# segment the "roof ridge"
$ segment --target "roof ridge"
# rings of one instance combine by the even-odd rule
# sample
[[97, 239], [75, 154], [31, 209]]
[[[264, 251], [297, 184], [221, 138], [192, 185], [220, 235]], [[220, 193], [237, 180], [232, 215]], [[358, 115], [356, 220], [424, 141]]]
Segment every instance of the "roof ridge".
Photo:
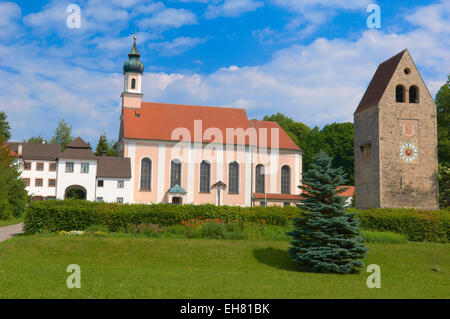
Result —
[[390, 58], [379, 64], [373, 76], [362, 97], [354, 114], [358, 113], [375, 105], [378, 104], [392, 78], [392, 77], [407, 49], [405, 49]]
[[246, 112], [246, 109], [241, 107], [230, 107], [214, 106], [186, 104], [179, 104], [160, 102], [152, 102], [142, 101], [141, 104], [145, 104], [143, 103], [150, 104], [154, 104], [172, 106], [191, 107], [211, 108], [216, 109], [227, 109], [238, 110], [242, 110]]

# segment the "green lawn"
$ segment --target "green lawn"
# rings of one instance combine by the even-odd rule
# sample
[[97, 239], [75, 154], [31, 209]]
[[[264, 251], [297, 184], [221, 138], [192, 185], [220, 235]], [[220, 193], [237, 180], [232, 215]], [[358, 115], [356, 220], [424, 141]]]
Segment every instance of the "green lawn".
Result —
[[[305, 273], [297, 271], [287, 255], [288, 242], [279, 241], [189, 239], [171, 238], [151, 238], [128, 236], [116, 236], [96, 237], [92, 236], [66, 237], [50, 235], [46, 236], [19, 236], [0, 244], [0, 298], [448, 298], [450, 294], [450, 244], [418, 243], [396, 244], [368, 244], [370, 251], [365, 261], [366, 265], [373, 263], [381, 265], [381, 289], [368, 289], [365, 280], [369, 274], [364, 271], [357, 275], [338, 275]], [[68, 264], [78, 264], [81, 268], [81, 289], [67, 289], [66, 284], [66, 268]], [[441, 272], [432, 272], [432, 257]]]
[[20, 223], [23, 222], [24, 218], [22, 216], [20, 217], [13, 217], [9, 219], [5, 220], [0, 220], [0, 227], [3, 226], [7, 226]]

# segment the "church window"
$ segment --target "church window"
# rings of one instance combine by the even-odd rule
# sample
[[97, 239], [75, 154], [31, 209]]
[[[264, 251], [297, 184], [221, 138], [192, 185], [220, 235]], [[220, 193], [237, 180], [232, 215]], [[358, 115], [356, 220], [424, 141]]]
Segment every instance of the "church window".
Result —
[[151, 189], [151, 178], [152, 162], [149, 158], [145, 158], [141, 160], [141, 167], [140, 186], [140, 190], [143, 191], [150, 191]]
[[409, 103], [418, 103], [419, 97], [418, 90], [417, 86], [411, 86], [409, 89]]
[[229, 193], [232, 194], [238, 194], [239, 192], [239, 165], [238, 163], [234, 161], [229, 164]]
[[209, 193], [210, 191], [210, 185], [211, 165], [206, 161], [202, 161], [200, 164], [200, 192], [205, 193]]
[[401, 85], [397, 85], [396, 88], [396, 102], [400, 103], [405, 102], [404, 93], [405, 95], [405, 90], [403, 86]]
[[135, 89], [136, 87], [136, 79], [133, 78], [131, 81], [131, 89]]
[[281, 193], [284, 194], [289, 194], [291, 193], [290, 188], [291, 183], [290, 172], [290, 168], [288, 165], [284, 165], [281, 169]]
[[181, 169], [182, 169], [181, 165], [181, 161], [180, 161], [176, 159], [171, 161], [171, 166], [170, 185], [170, 187], [177, 185], [181, 186]]
[[260, 164], [256, 166], [255, 171], [255, 193], [265, 193], [265, 179], [264, 166], [261, 164]]

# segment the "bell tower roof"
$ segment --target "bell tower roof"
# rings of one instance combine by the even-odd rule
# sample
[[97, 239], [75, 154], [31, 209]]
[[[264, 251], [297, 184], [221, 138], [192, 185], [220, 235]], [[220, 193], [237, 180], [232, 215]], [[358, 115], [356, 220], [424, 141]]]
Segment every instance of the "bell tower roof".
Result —
[[142, 74], [144, 70], [144, 66], [142, 62], [139, 60], [140, 56], [139, 52], [136, 45], [136, 36], [133, 37], [134, 40], [132, 48], [129, 54], [128, 55], [129, 59], [124, 63], [123, 68], [123, 72], [125, 73], [129, 72], [140, 73]]

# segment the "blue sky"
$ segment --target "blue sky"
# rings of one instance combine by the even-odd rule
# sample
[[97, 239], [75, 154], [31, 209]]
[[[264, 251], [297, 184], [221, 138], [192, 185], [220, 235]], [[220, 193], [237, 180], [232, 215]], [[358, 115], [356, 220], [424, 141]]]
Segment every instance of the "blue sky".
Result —
[[[105, 132], [109, 138], [117, 138], [120, 112], [120, 95], [123, 85], [122, 66], [132, 45], [132, 35], [136, 31], [138, 48], [145, 66], [143, 89], [145, 101], [246, 108], [250, 119], [281, 112], [310, 126], [337, 122], [352, 121], [353, 113], [378, 64], [404, 49], [408, 48], [433, 96], [445, 81], [450, 69], [450, 1], [410, 1], [322, 0], [173, 0], [169, 1], [135, 0], [101, 0], [67, 1], [0, 1], [0, 110], [6, 112], [12, 128], [12, 140], [22, 140], [39, 134], [50, 139], [58, 122], [62, 117], [73, 127], [73, 136], [80, 136], [95, 146], [100, 134]], [[375, 2], [381, 7], [381, 29], [369, 29], [366, 24], [367, 16], [366, 7]], [[67, 6], [72, 3], [79, 5], [81, 12], [81, 29], [69, 29], [66, 24]]]

